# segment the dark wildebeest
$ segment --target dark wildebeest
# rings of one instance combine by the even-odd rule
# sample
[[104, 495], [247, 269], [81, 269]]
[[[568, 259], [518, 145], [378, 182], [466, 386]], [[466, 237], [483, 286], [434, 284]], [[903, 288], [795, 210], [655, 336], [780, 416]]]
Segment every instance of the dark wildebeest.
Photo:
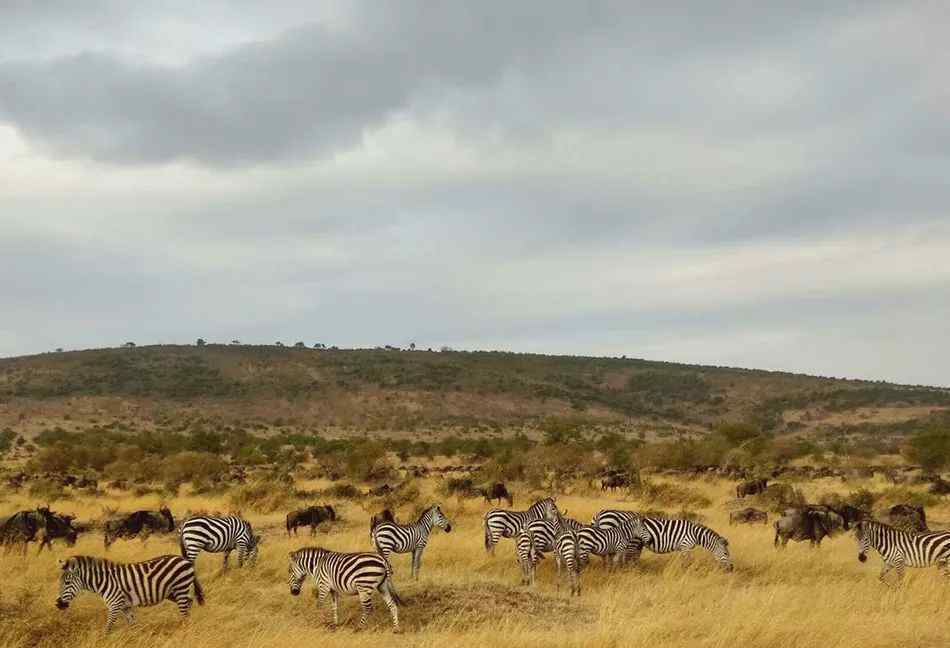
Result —
[[139, 510], [122, 517], [109, 520], [104, 524], [104, 546], [107, 550], [113, 542], [119, 538], [130, 539], [143, 534], [147, 536], [152, 533], [169, 533], [175, 530], [175, 521], [168, 507], [163, 507], [157, 511]]
[[446, 480], [446, 489], [449, 494], [459, 493], [464, 494], [472, 493], [475, 489], [473, 481], [471, 478], [450, 478]]
[[601, 480], [601, 485], [602, 491], [613, 490], [625, 487], [629, 485], [629, 481], [626, 475], [620, 474], [614, 474], [608, 476]]
[[379, 513], [373, 515], [370, 521], [370, 537], [373, 538], [373, 531], [377, 525], [383, 522], [388, 522], [395, 523], [396, 521], [394, 515], [391, 510], [387, 508]]
[[51, 549], [52, 541], [59, 538], [63, 538], [69, 546], [75, 545], [78, 535], [78, 530], [72, 527], [74, 516], [58, 514], [50, 511], [48, 507], [41, 507], [34, 510], [19, 511], [9, 518], [0, 527], [0, 544], [9, 547], [20, 545], [25, 554], [28, 542], [39, 541], [38, 553], [42, 552], [44, 546]]
[[768, 513], [754, 508], [748, 507], [730, 513], [729, 520], [730, 525], [738, 523], [756, 523], [760, 522], [767, 525], [768, 517]]
[[295, 537], [297, 534], [297, 527], [309, 525], [310, 529], [311, 535], [315, 534], [317, 526], [324, 521], [333, 521], [337, 520], [334, 508], [330, 505], [325, 505], [321, 506], [311, 506], [305, 509], [298, 510], [287, 514], [286, 519], [286, 531], [289, 538], [292, 530]]
[[923, 532], [928, 530], [924, 508], [907, 504], [896, 504], [883, 512], [877, 517], [881, 522], [908, 532]]
[[493, 500], [497, 500], [499, 505], [500, 505], [502, 499], [506, 500], [509, 507], [513, 506], [513, 495], [508, 490], [505, 484], [500, 482], [496, 482], [486, 489], [481, 490], [486, 502], [491, 504]]
[[768, 479], [766, 478], [742, 482], [736, 486], [736, 492], [737, 498], [742, 498], [748, 495], [754, 495], [765, 491], [768, 485]]
[[847, 519], [827, 506], [813, 505], [807, 505], [802, 508], [787, 509], [782, 517], [774, 523], [775, 536], [772, 544], [778, 548], [780, 539], [782, 549], [790, 539], [797, 542], [808, 540], [813, 548], [819, 546], [822, 540], [843, 529], [849, 529], [850, 525]]

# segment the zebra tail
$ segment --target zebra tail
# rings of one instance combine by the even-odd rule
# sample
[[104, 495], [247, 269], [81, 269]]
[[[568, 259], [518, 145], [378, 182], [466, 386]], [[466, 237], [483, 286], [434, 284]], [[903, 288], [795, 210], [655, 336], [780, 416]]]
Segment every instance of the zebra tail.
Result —
[[397, 606], [398, 605], [402, 605], [402, 601], [392, 582], [391, 577], [387, 576], [385, 580], [381, 582], [378, 588], [381, 591], [387, 591]]
[[491, 550], [491, 536], [488, 521], [486, 518], [485, 523], [485, 535], [484, 544], [486, 552]]
[[194, 590], [195, 598], [196, 602], [200, 605], [204, 605], [204, 595], [203, 590], [197, 578], [197, 575], [194, 576], [192, 585]]

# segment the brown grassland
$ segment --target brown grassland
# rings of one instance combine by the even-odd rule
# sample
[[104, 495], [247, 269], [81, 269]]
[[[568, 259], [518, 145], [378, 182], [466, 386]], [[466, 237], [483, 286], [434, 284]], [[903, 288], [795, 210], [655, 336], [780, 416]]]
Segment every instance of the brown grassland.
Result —
[[[58, 558], [80, 553], [131, 561], [178, 551], [177, 535], [155, 536], [147, 540], [118, 541], [106, 555], [99, 532], [84, 534], [73, 549], [57, 543], [52, 553], [0, 554], [0, 645], [84, 648], [130, 646], [153, 648], [188, 646], [221, 647], [312, 645], [354, 648], [399, 644], [417, 646], [686, 646], [751, 648], [944, 647], [950, 645], [950, 584], [937, 569], [909, 570], [901, 586], [890, 587], [877, 581], [880, 559], [874, 552], [867, 564], [857, 562], [855, 541], [847, 532], [824, 542], [817, 551], [793, 542], [784, 552], [773, 549], [771, 525], [729, 526], [728, 517], [735, 482], [707, 478], [677, 481], [709, 498], [711, 505], [698, 511], [705, 523], [728, 537], [737, 569], [732, 574], [719, 571], [708, 554], [698, 549], [688, 558], [644, 552], [640, 563], [608, 574], [596, 559], [582, 575], [583, 596], [571, 600], [568, 587], [558, 584], [551, 558], [541, 563], [535, 588], [521, 587], [512, 540], [502, 540], [493, 558], [483, 548], [482, 517], [489, 507], [480, 500], [438, 496], [438, 479], [421, 480], [420, 504], [438, 500], [455, 526], [450, 535], [437, 530], [426, 549], [420, 580], [409, 580], [409, 556], [394, 557], [395, 583], [402, 598], [401, 619], [406, 634], [393, 638], [386, 609], [378, 599], [367, 631], [354, 632], [359, 609], [355, 598], [342, 598], [342, 627], [332, 631], [326, 627], [330, 609], [317, 605], [310, 580], [299, 598], [288, 595], [287, 551], [313, 544], [344, 551], [371, 550], [367, 521], [371, 512], [352, 502], [338, 502], [341, 519], [311, 539], [306, 531], [289, 540], [283, 532], [283, 512], [244, 515], [266, 537], [256, 566], [222, 571], [220, 555], [201, 554], [197, 568], [207, 602], [182, 623], [172, 603], [137, 610], [137, 623], [129, 628], [121, 619], [112, 634], [104, 635], [105, 609], [99, 597], [85, 593], [64, 613], [52, 606], [58, 592]], [[52, 505], [88, 521], [101, 518], [106, 507], [124, 510], [158, 507], [160, 495], [138, 497], [114, 493], [99, 497], [79, 495]], [[637, 508], [648, 504], [623, 496], [607, 495], [584, 485], [574, 485], [557, 502], [572, 516], [586, 521], [600, 508]], [[882, 491], [888, 484], [877, 478], [842, 483], [837, 478], [797, 484], [813, 502], [823, 494], [863, 487]], [[231, 505], [227, 495], [183, 495], [166, 500], [177, 517], [190, 510], [227, 511]], [[37, 505], [23, 493], [0, 496], [0, 515]], [[950, 502], [946, 499], [927, 510], [934, 529], [950, 519]], [[396, 514], [403, 520], [415, 513], [407, 506]], [[325, 483], [302, 482], [298, 486], [312, 489]]]

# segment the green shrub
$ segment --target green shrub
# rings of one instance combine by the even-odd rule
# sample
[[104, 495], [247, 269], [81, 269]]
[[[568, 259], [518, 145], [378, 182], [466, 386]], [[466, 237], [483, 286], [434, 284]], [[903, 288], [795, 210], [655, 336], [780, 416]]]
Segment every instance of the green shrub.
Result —
[[646, 479], [641, 479], [639, 483], [631, 485], [628, 491], [630, 495], [649, 505], [654, 505], [669, 508], [683, 507], [696, 508], [704, 508], [711, 505], [711, 501], [706, 497], [692, 488], [673, 483], [661, 482], [656, 482]]
[[364, 495], [357, 487], [352, 484], [344, 482], [334, 484], [323, 491], [324, 495], [331, 498], [346, 499], [353, 499], [360, 498]]
[[270, 513], [289, 510], [296, 504], [296, 494], [292, 487], [272, 481], [262, 480], [236, 487], [229, 495], [229, 501], [233, 509], [240, 510], [251, 510], [263, 513]]
[[757, 505], [773, 513], [781, 513], [788, 508], [794, 508], [804, 506], [806, 502], [805, 497], [802, 492], [789, 485], [780, 483], [776, 483], [768, 486], [765, 491], [755, 496]]

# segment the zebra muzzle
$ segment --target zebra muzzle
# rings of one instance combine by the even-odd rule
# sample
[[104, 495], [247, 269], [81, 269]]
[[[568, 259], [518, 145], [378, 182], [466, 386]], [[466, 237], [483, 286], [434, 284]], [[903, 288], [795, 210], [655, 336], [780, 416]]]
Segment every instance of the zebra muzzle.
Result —
[[290, 590], [291, 595], [296, 596], [300, 594], [301, 589], [299, 588], [295, 588], [291, 587]]
[[61, 610], [65, 610], [69, 607], [69, 603], [68, 602], [63, 600], [63, 599], [58, 598], [55, 602], [56, 607]]
[[858, 554], [858, 560], [863, 563], [867, 560], [867, 555], [863, 552]]

